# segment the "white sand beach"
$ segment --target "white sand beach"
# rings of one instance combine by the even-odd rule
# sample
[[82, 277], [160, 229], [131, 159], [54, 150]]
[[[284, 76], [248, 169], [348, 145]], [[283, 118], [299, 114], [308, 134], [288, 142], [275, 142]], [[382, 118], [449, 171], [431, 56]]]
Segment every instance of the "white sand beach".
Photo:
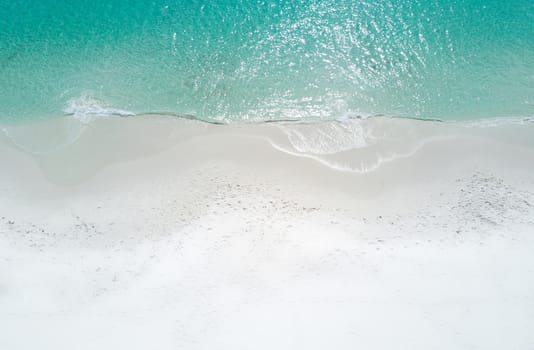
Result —
[[218, 125], [154, 116], [143, 117], [99, 119], [84, 125], [68, 117], [25, 125], [0, 125], [0, 204], [0, 349], [486, 349], [534, 349], [534, 122], [468, 124], [380, 118], [304, 124], [290, 123]]

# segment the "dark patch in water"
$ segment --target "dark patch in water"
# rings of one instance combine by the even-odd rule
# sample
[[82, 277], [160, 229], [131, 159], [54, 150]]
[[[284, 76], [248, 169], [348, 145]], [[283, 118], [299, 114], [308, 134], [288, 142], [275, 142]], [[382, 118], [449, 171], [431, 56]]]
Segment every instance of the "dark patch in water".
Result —
[[14, 51], [6, 57], [0, 61], [0, 70], [3, 70], [8, 67], [9, 64], [17, 57], [18, 53], [17, 51]]

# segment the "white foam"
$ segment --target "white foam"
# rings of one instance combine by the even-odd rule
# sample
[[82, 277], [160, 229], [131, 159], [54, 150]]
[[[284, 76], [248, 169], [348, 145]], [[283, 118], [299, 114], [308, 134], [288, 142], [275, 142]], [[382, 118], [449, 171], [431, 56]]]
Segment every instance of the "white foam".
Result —
[[119, 109], [106, 106], [105, 104], [89, 95], [85, 94], [77, 98], [71, 99], [63, 110], [66, 114], [74, 117], [84, 124], [87, 124], [97, 117], [124, 116], [134, 116], [135, 113], [127, 110]]
[[335, 122], [323, 122], [304, 124], [280, 124], [279, 126], [286, 135], [292, 145], [298, 152], [305, 153], [310, 153], [320, 155], [332, 154], [349, 150], [363, 148], [369, 145], [370, 139], [369, 130], [364, 128], [361, 124], [359, 120], [347, 120]]
[[105, 117], [118, 116], [122, 117], [135, 115], [135, 113], [125, 110], [109, 107], [104, 103], [87, 94], [84, 94], [79, 97], [70, 100], [62, 111], [69, 117], [65, 118], [53, 118], [48, 121], [38, 120], [33, 122], [7, 125], [0, 129], [3, 134], [18, 148], [33, 154], [47, 154], [55, 152], [68, 146], [76, 142], [82, 134], [89, 123], [97, 118]]
[[395, 118], [369, 118], [365, 119], [349, 119], [342, 121], [324, 121], [312, 123], [279, 124], [278, 126], [288, 139], [275, 141], [269, 140], [272, 146], [280, 151], [294, 156], [308, 158], [337, 171], [360, 173], [368, 173], [377, 170], [384, 164], [399, 159], [411, 157], [418, 152], [428, 144], [462, 136], [461, 130], [449, 127], [441, 123], [428, 123], [411, 119]]
[[311, 159], [329, 168], [337, 171], [355, 173], [361, 174], [373, 172], [380, 168], [383, 164], [391, 162], [399, 159], [408, 158], [414, 155], [427, 145], [430, 143], [435, 142], [456, 139], [458, 135], [454, 135], [447, 137], [436, 137], [424, 139], [417, 143], [407, 150], [401, 152], [391, 151], [385, 154], [377, 154], [371, 159], [359, 159], [346, 160], [343, 162], [326, 158], [316, 154], [304, 153], [296, 152], [282, 146], [267, 138], [267, 140], [273, 148], [279, 151], [293, 156]]

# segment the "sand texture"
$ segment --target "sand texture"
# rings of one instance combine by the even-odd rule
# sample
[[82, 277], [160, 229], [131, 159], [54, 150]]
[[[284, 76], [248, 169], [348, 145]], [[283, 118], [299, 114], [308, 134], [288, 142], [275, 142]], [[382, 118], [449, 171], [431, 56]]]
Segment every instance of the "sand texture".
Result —
[[211, 125], [188, 120], [151, 116], [103, 119], [81, 125], [67, 119], [1, 128], [0, 150], [0, 349], [530, 349], [534, 346], [534, 122], [475, 125], [378, 118], [305, 124], [275, 123], [248, 125]]

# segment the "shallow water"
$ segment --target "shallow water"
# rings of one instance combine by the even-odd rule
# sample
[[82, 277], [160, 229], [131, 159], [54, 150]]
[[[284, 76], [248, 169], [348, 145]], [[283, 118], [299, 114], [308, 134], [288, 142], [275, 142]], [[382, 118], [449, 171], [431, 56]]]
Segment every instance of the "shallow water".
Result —
[[274, 120], [307, 118], [324, 119], [377, 115], [456, 120], [534, 116], [534, 5], [531, 0], [493, 1], [351, 1], [347, 0], [229, 1], [132, 1], [116, 0], [101, 2], [78, 0], [60, 2], [49, 0], [0, 2], [0, 121], [45, 118], [71, 114], [81, 118], [97, 115], [130, 115], [149, 112], [173, 113], [210, 121]]

